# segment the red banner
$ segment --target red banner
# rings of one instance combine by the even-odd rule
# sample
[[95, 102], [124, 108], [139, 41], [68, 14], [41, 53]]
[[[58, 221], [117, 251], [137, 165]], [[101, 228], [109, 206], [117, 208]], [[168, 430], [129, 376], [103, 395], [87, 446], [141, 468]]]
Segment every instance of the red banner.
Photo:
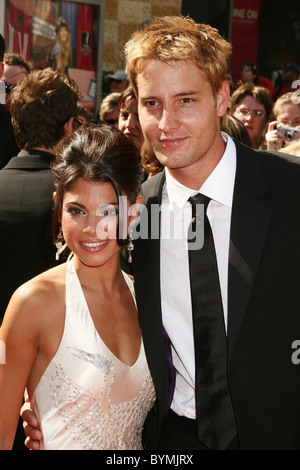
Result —
[[232, 19], [231, 37], [232, 51], [232, 55], [230, 67], [233, 71], [237, 80], [240, 80], [240, 63], [246, 60], [250, 60], [256, 64], [257, 64], [258, 45], [259, 33], [259, 18], [260, 0], [233, 0]]
[[10, 52], [19, 53], [28, 62], [30, 58], [31, 38], [31, 28], [33, 4], [32, 0], [15, 0], [9, 3], [8, 20], [8, 33], [7, 50]]
[[79, 4], [78, 16], [77, 33], [77, 68], [89, 71], [93, 70], [93, 57], [92, 50], [93, 42], [92, 44], [93, 36], [93, 6], [84, 4]]

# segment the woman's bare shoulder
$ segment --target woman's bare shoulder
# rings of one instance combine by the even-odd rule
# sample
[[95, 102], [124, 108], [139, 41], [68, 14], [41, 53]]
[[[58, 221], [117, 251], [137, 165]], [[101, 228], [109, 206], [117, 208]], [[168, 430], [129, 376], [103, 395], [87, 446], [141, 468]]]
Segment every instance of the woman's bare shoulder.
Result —
[[48, 312], [52, 309], [56, 310], [58, 304], [64, 301], [66, 270], [66, 265], [63, 264], [46, 271], [31, 279], [22, 285], [15, 291], [10, 300], [7, 311], [13, 310], [17, 312], [21, 311], [26, 313], [40, 311]]

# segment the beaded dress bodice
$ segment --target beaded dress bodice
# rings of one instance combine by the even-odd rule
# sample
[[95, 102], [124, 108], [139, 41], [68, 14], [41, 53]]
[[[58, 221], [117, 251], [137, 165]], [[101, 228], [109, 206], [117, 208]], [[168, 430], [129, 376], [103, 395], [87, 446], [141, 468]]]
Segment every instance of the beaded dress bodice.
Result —
[[[144, 420], [155, 400], [155, 393], [144, 350], [143, 341], [141, 345], [139, 355], [134, 365], [130, 367], [123, 363], [108, 349], [98, 333], [92, 320], [84, 294], [71, 259], [67, 264], [66, 287], [66, 311], [64, 332], [58, 350], [45, 371], [31, 399], [33, 408], [38, 418], [43, 436], [42, 449], [73, 450], [138, 450], [142, 449], [141, 437]], [[134, 297], [133, 283], [127, 275], [123, 273], [126, 281]]]

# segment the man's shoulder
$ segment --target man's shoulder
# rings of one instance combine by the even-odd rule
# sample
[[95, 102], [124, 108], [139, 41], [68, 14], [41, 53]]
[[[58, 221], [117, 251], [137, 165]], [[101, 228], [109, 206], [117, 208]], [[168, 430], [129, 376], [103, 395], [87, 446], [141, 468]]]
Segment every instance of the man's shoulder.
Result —
[[9, 111], [0, 103], [0, 118], [2, 119], [11, 120], [11, 115]]
[[165, 180], [165, 174], [164, 169], [163, 171], [153, 176], [144, 182], [142, 186], [142, 190], [143, 202], [145, 203], [150, 198], [155, 196], [159, 196], [160, 193], [164, 182]]
[[250, 190], [260, 194], [265, 193], [266, 189], [271, 190], [270, 194], [282, 196], [284, 192], [290, 199], [294, 199], [295, 201], [299, 201], [300, 195], [299, 189], [300, 181], [300, 157], [294, 156], [278, 152], [265, 151], [248, 148], [237, 143], [237, 169], [236, 178], [242, 185], [246, 185]]
[[295, 168], [296, 172], [300, 170], [300, 157], [280, 152], [263, 150], [259, 150], [253, 149], [235, 141], [237, 150], [237, 155], [243, 158], [248, 157], [250, 162], [252, 158], [253, 158], [264, 166], [269, 167], [278, 167], [290, 169]]

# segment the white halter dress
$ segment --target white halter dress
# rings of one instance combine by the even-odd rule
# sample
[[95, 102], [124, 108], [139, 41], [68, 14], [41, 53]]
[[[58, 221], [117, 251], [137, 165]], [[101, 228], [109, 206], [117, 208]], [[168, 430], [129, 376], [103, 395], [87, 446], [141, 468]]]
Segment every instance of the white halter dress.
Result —
[[[129, 367], [118, 359], [105, 345], [94, 326], [83, 291], [71, 259], [67, 263], [66, 286], [66, 311], [64, 332], [58, 350], [45, 371], [31, 399], [33, 409], [38, 418], [43, 436], [40, 449], [53, 450], [142, 450], [141, 436], [144, 421], [155, 400], [155, 391], [148, 367], [142, 341], [138, 358], [133, 366]], [[124, 272], [123, 274], [134, 299], [134, 290], [132, 280]]]

